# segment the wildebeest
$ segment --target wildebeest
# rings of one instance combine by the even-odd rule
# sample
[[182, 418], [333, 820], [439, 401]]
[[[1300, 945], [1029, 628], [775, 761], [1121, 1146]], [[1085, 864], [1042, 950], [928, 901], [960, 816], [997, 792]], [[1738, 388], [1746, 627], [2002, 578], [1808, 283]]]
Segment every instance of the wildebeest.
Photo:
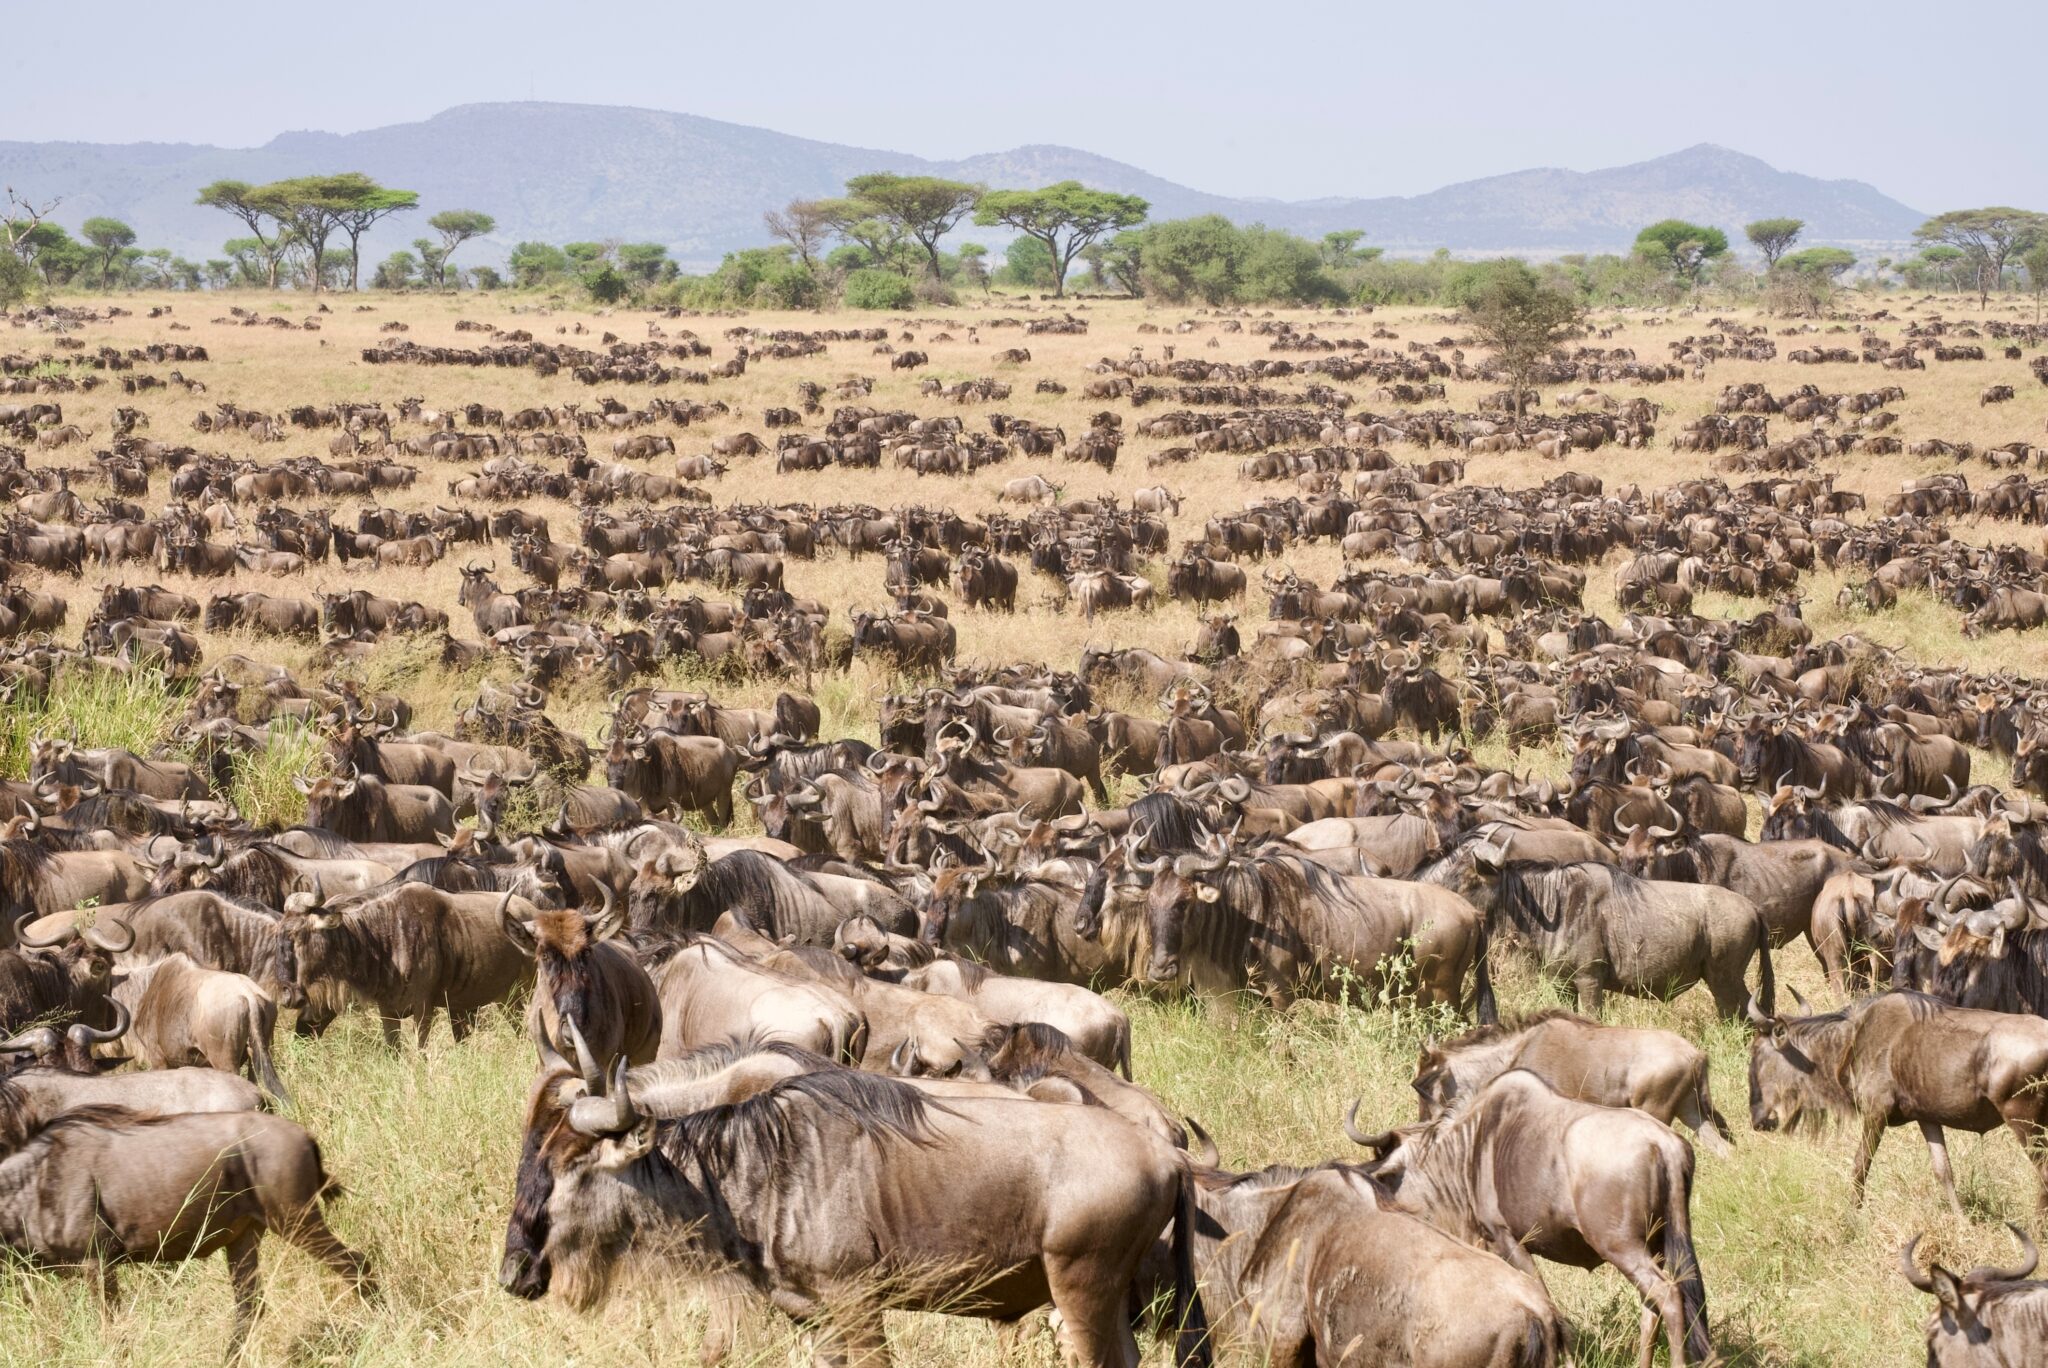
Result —
[[537, 985], [529, 1012], [529, 1030], [537, 1045], [564, 1061], [575, 1057], [565, 1024], [573, 1021], [590, 1049], [600, 1058], [624, 1057], [636, 1064], [654, 1059], [662, 1037], [662, 1014], [656, 986], [631, 950], [612, 938], [622, 928], [627, 910], [623, 902], [614, 903], [607, 889], [603, 912], [591, 916], [574, 909], [542, 909], [529, 924], [507, 916], [502, 925], [513, 944], [536, 958]]
[[1834, 1013], [1785, 1018], [1752, 1008], [1751, 1019], [1760, 1032], [1751, 1043], [1750, 1098], [1752, 1126], [1759, 1131], [1794, 1130], [1810, 1116], [1853, 1112], [1860, 1126], [1860, 1143], [1852, 1173], [1854, 1200], [1860, 1206], [1870, 1164], [1887, 1127], [1917, 1122], [1929, 1148], [1933, 1169], [1956, 1213], [1961, 1214], [1943, 1136], [1944, 1127], [1982, 1134], [2003, 1124], [2010, 1128], [2040, 1175], [2036, 1203], [2048, 1214], [2048, 1151], [2041, 1143], [2048, 1116], [2048, 1019], [1948, 1006], [1918, 993], [1896, 992], [1861, 999]]
[[1661, 1123], [1638, 1111], [1605, 1107], [1561, 1097], [1535, 1074], [1517, 1068], [1497, 1077], [1457, 1114], [1367, 1137], [1345, 1124], [1350, 1138], [1380, 1155], [1365, 1171], [1392, 1192], [1394, 1204], [1467, 1242], [1497, 1254], [1535, 1277], [1534, 1255], [1584, 1269], [1610, 1263], [1633, 1284], [1644, 1301], [1644, 1358], [1657, 1320], [1661, 1319], [1672, 1366], [1711, 1361], [1705, 1290], [1691, 1237], [1690, 1208], [1694, 1163], [1691, 1147]]
[[276, 1002], [253, 979], [241, 974], [202, 967], [181, 953], [127, 970], [113, 988], [113, 997], [132, 1012], [133, 1022], [125, 1038], [131, 1053], [152, 1070], [199, 1064], [227, 1073], [244, 1073], [273, 1097], [286, 1101], [287, 1094], [272, 1061], [272, 1043], [276, 1022]]
[[1378, 1185], [1354, 1167], [1330, 1165], [1314, 1170], [1279, 1168], [1241, 1174], [1198, 1169], [1196, 1269], [1218, 1345], [1271, 1365], [1399, 1364], [1407, 1368], [1541, 1368], [1559, 1361], [1565, 1326], [1539, 1281], [1490, 1253], [1471, 1248], [1424, 1221], [1384, 1205]]
[[[1411, 956], [1413, 991], [1421, 1001], [1475, 1009], [1482, 1021], [1494, 1018], [1485, 922], [1471, 905], [1448, 889], [1428, 884], [1343, 876], [1301, 857], [1268, 853], [1235, 861], [1217, 836], [1201, 854], [1130, 858], [1131, 868], [1151, 877], [1144, 899], [1151, 946], [1147, 974], [1155, 982], [1183, 979], [1198, 991], [1232, 993], [1254, 985], [1278, 1006], [1305, 992], [1325, 996], [1372, 991], [1386, 979], [1391, 961]], [[1475, 983], [1470, 997], [1463, 988], [1469, 972]]]
[[1601, 862], [1554, 865], [1503, 860], [1497, 847], [1485, 843], [1473, 850], [1478, 864], [1499, 871], [1491, 919], [1504, 938], [1524, 946], [1547, 973], [1573, 985], [1581, 1012], [1597, 1013], [1607, 992], [1669, 1000], [1696, 984], [1706, 984], [1723, 1019], [1739, 1016], [1748, 995], [1743, 976], [1752, 957], [1759, 962], [1759, 996], [1768, 1008], [1774, 997], [1769, 928], [1753, 904], [1739, 894], [1718, 887], [1639, 879]]
[[1514, 1068], [1531, 1071], [1562, 1096], [1610, 1107], [1634, 1107], [1668, 1124], [1682, 1118], [1713, 1152], [1727, 1153], [1727, 1125], [1710, 1098], [1708, 1060], [1704, 1051], [1674, 1032], [1611, 1026], [1556, 1010], [1539, 1012], [1513, 1026], [1482, 1026], [1444, 1043], [1425, 1042], [1412, 1084], [1420, 1100], [1420, 1121], [1463, 1109], [1494, 1078]]
[[37, 1117], [18, 1089], [0, 1082], [0, 1243], [40, 1265], [94, 1268], [102, 1294], [111, 1297], [117, 1263], [173, 1263], [225, 1253], [234, 1289], [235, 1320], [228, 1356], [235, 1357], [258, 1311], [258, 1251], [264, 1233], [278, 1233], [366, 1293], [371, 1290], [367, 1261], [336, 1238], [325, 1224], [320, 1205], [337, 1191], [312, 1137], [296, 1123], [258, 1112], [203, 1113], [143, 1118], [117, 1107], [89, 1107], [48, 1118]]
[[2008, 1225], [2022, 1247], [2022, 1263], [2009, 1268], [1981, 1265], [1960, 1276], [1936, 1262], [1923, 1274], [1914, 1256], [1921, 1237], [1916, 1234], [1900, 1251], [1901, 1273], [1910, 1285], [1935, 1297], [1937, 1304], [1926, 1323], [1927, 1368], [2008, 1368], [2048, 1360], [2048, 1281], [2027, 1281], [2038, 1266], [2038, 1249], [2023, 1229]]
[[[737, 1273], [816, 1334], [822, 1362], [879, 1362], [884, 1354], [882, 1308], [927, 1309], [1008, 1320], [1051, 1302], [1061, 1318], [1060, 1338], [1070, 1361], [1101, 1368], [1124, 1368], [1138, 1357], [1128, 1320], [1130, 1289], [1144, 1255], [1170, 1219], [1175, 1225], [1174, 1323], [1181, 1329], [1181, 1368], [1210, 1361], [1192, 1263], [1193, 1183], [1173, 1149], [1103, 1109], [981, 1096], [928, 1099], [906, 1083], [836, 1069], [797, 1075], [737, 1103], [646, 1124], [619, 1068], [606, 1092], [559, 1069], [541, 1077], [531, 1100], [500, 1282], [513, 1294], [534, 1299], [554, 1289], [581, 1309], [596, 1304], [608, 1291], [611, 1261], [627, 1239]], [[1084, 1168], [1058, 1162], [1058, 1155], [1085, 1152], [1094, 1160]]]
[[513, 894], [452, 894], [416, 882], [328, 907], [313, 893], [288, 897], [276, 940], [277, 976], [285, 1006], [300, 1008], [308, 1002], [308, 989], [324, 982], [336, 983], [375, 1007], [386, 1043], [396, 1046], [400, 1020], [414, 1019], [418, 1046], [424, 1050], [437, 1012], [446, 1011], [455, 1040], [466, 1038], [480, 1009], [503, 1000], [534, 976], [534, 963], [502, 933], [506, 915], [529, 922], [538, 910]]

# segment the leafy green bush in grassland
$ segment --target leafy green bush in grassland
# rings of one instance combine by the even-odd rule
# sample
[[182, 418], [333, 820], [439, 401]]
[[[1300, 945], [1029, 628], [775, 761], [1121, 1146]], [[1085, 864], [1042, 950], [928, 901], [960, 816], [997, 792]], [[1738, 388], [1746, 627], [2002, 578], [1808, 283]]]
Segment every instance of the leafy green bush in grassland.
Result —
[[843, 296], [846, 307], [868, 310], [899, 310], [911, 307], [915, 299], [914, 287], [908, 279], [889, 271], [868, 268], [854, 271], [846, 279]]

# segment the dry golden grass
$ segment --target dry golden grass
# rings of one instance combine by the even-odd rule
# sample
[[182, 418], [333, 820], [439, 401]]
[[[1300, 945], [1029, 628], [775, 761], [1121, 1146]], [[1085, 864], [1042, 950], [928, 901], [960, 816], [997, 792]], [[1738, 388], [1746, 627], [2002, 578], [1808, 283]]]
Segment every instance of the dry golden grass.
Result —
[[[386, 1052], [360, 1018], [315, 1042], [285, 1041], [279, 1063], [348, 1198], [335, 1212], [337, 1231], [376, 1260], [387, 1295], [364, 1306], [278, 1241], [265, 1261], [270, 1310], [251, 1347], [259, 1363], [438, 1364], [679, 1361], [695, 1351], [702, 1311], [660, 1279], [626, 1291], [592, 1318], [507, 1299], [494, 1284], [532, 1055], [510, 1011], [461, 1048], [440, 1031], [427, 1055]], [[1759, 1137], [1738, 1122], [1733, 1158], [1701, 1157], [1694, 1219], [1719, 1345], [1738, 1364], [1855, 1365], [1915, 1361], [1924, 1302], [1895, 1275], [1896, 1247], [1918, 1229], [1951, 1265], [2006, 1253], [1995, 1219], [2032, 1213], [2032, 1176], [2008, 1135], [1951, 1138], [1972, 1224], [1946, 1214], [1915, 1136], [1894, 1132], [1879, 1156], [1866, 1209], [1848, 1209], [1849, 1136]], [[637, 408], [657, 390], [540, 379], [525, 371], [362, 364], [382, 322], [403, 318], [418, 343], [477, 344], [453, 325], [464, 316], [594, 348], [605, 328], [632, 342], [645, 335], [646, 314], [514, 311], [512, 298], [369, 298], [369, 313], [339, 295], [318, 333], [212, 324], [230, 303], [303, 320], [312, 304], [301, 296], [122, 298], [132, 315], [81, 330], [89, 345], [198, 341], [214, 360], [181, 367], [211, 392], [144, 395], [153, 437], [265, 461], [325, 451], [325, 433], [269, 444], [190, 433], [191, 416], [221, 399], [280, 413], [294, 403], [422, 397], [431, 406], [586, 403], [608, 393]], [[1230, 1163], [1310, 1161], [1345, 1152], [1337, 1122], [1352, 1096], [1376, 1124], [1411, 1115], [1406, 1079], [1427, 1020], [1325, 1004], [1231, 1016], [1132, 997], [1140, 1078], [1216, 1134]], [[733, 416], [677, 434], [680, 453], [703, 452], [714, 435], [761, 428], [761, 410], [793, 402], [796, 381], [876, 375], [874, 405], [933, 413], [951, 407], [918, 395], [919, 380], [995, 374], [1017, 385], [1011, 401], [960, 410], [976, 426], [990, 407], [1079, 431], [1096, 405], [1079, 399], [1087, 363], [1175, 345], [1180, 356], [1242, 362], [1268, 355], [1264, 341], [1197, 310], [1095, 302], [1071, 306], [1092, 324], [1087, 336], [1023, 336], [990, 320], [1042, 316], [1051, 305], [999, 298], [936, 311], [907, 325], [932, 368], [896, 375], [864, 344], [837, 344], [821, 359], [756, 362], [743, 379], [671, 392], [731, 403]], [[81, 1280], [0, 1270], [0, 1364], [185, 1363], [211, 1358], [227, 1338], [227, 1279], [218, 1263], [126, 1273], [127, 1300], [104, 1324]], [[1993, 359], [1896, 376], [1870, 367], [1719, 363], [1707, 380], [1649, 387], [1667, 434], [1710, 407], [1723, 384], [1756, 379], [1779, 393], [1809, 381], [1842, 392], [1902, 383], [1900, 435], [1992, 442], [2041, 438], [2048, 394], [2018, 363]], [[1185, 606], [1085, 623], [1049, 606], [1045, 582], [1028, 576], [1015, 616], [955, 611], [963, 659], [1071, 661], [1089, 639], [1179, 653], [1195, 626]], [[1834, 607], [1840, 576], [1816, 574], [1806, 584], [1808, 618], [1821, 636], [1853, 631], [1905, 648], [1922, 661], [2048, 674], [2048, 636], [1962, 640], [1956, 613], [1920, 595], [1875, 620]], [[1033, 467], [1016, 461], [962, 479], [844, 470], [780, 479], [758, 458], [712, 487], [717, 500], [920, 503], [986, 513], [1001, 483]], [[1175, 542], [1207, 517], [1292, 487], [1241, 482], [1231, 454], [1148, 473], [1143, 457], [1165, 444], [1131, 436], [1116, 472], [1050, 462], [1071, 498], [1164, 483], [1186, 495]], [[163, 580], [196, 595], [246, 587], [293, 595], [363, 585], [444, 608], [470, 634], [456, 600], [461, 554], [427, 571], [352, 573], [327, 564], [298, 579]], [[1636, 1310], [1618, 1276], [1545, 1269], [1554, 1294], [1582, 1332], [1581, 1363], [1631, 1361]], [[934, 1365], [1056, 1362], [1049, 1337], [1035, 1331], [1007, 1358], [987, 1326], [904, 1316], [893, 1323], [899, 1362]], [[1745, 1042], [1694, 994], [1672, 1005], [1617, 1002], [1614, 1020], [1678, 1028], [1710, 1049], [1721, 1109], [1742, 1116]], [[406, 692], [421, 726], [445, 726], [476, 684], [435, 671], [423, 649], [393, 645], [370, 660], [367, 681]], [[845, 610], [883, 603], [879, 558], [789, 563], [789, 588]], [[1597, 452], [1581, 459], [1608, 484], [1652, 487], [1711, 471], [1713, 459], [1658, 445], [1645, 452]], [[874, 699], [894, 682], [864, 663], [818, 684], [828, 734], [874, 735]], [[1597, 320], [1646, 361], [1662, 360], [1667, 341], [1710, 328], [1706, 313], [1616, 313]], [[1405, 342], [1459, 336], [1459, 326], [1424, 311], [1302, 318], [1324, 336], [1361, 337], [1383, 322]], [[669, 335], [690, 327], [727, 357], [725, 328], [742, 321], [765, 329], [871, 326], [871, 315], [660, 319]], [[1833, 462], [1839, 485], [1879, 497], [1939, 464], [1902, 457]], [[802, 1362], [788, 1324], [762, 1315], [741, 1341], [744, 1362]], [[1468, 479], [1519, 487], [1550, 477], [1557, 468], [1521, 455], [1474, 458]], [[206, 639], [209, 657], [236, 650], [302, 667], [309, 648], [239, 635]], [[603, 687], [561, 691], [553, 715], [588, 735], [604, 713]], [[120, 389], [62, 397], [67, 417], [105, 436]], [[1885, 299], [1897, 317], [1985, 318], [1970, 300], [1914, 301]], [[71, 584], [74, 638], [103, 581], [157, 578], [133, 566]], [[401, 508], [442, 501], [459, 468], [429, 465]], [[1809, 951], [1794, 945], [1781, 955], [1783, 975], [1817, 1000], [1822, 989]], [[1327, 543], [1291, 554], [1300, 573], [1326, 582], [1340, 566]], [[133, 724], [111, 712], [66, 718], [90, 741]], [[1503, 995], [1510, 1011], [1552, 1001], [1541, 985], [1510, 980]], [[38, 352], [49, 339], [21, 327], [0, 330], [0, 352]], [[1977, 393], [1994, 380], [2014, 383], [2018, 401], [1980, 409]], [[727, 700], [760, 702], [776, 681], [718, 685]], [[1612, 613], [1611, 576], [1595, 571], [1587, 606]], [[271, 775], [257, 801], [281, 816], [292, 806]], [[557, 540], [573, 540], [573, 510], [548, 505]], [[1031, 365], [995, 368], [993, 353], [1028, 344]], [[1470, 410], [1485, 386], [1451, 384], [1449, 405]], [[2014, 526], [1961, 529], [1984, 539], [2033, 539]], [[1561, 753], [1524, 753], [1517, 767], [1558, 770]], [[1752, 613], [1759, 605], [1714, 597], [1703, 610]], [[1043, 375], [1070, 385], [1062, 398], [1031, 392]], [[78, 447], [31, 461], [81, 463]], [[144, 317], [152, 302], [175, 306], [169, 319]], [[2031, 311], [2005, 302], [1991, 312], [2024, 319]], [[36, 714], [14, 730], [58, 723]]]

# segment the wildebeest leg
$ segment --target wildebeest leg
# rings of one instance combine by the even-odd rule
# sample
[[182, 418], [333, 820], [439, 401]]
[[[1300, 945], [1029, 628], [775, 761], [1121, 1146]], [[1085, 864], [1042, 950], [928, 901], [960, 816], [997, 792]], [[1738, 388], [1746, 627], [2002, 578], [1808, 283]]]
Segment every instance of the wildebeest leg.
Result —
[[[380, 1010], [379, 1015], [379, 1022], [385, 1045], [394, 1050], [399, 1047], [399, 1028], [401, 1020], [399, 1016]], [[424, 1046], [424, 1036], [419, 1043]]]
[[1919, 1127], [1929, 1149], [1933, 1170], [1943, 1189], [1954, 1212], [1961, 1218], [1965, 1215], [1955, 1187], [1943, 1130], [1939, 1125], [1928, 1121], [1920, 1121]]
[[1579, 1013], [1596, 1020], [1600, 1015], [1604, 1001], [1604, 986], [1596, 972], [1587, 971], [1575, 976], [1574, 983]]
[[1646, 1303], [1642, 1309], [1640, 1322], [1638, 1362], [1639, 1368], [1651, 1368], [1653, 1360], [1659, 1319], [1659, 1313]]
[[451, 1033], [457, 1043], [463, 1041], [473, 1029], [477, 1011], [473, 1009], [458, 1012], [451, 1009], [449, 1013]]
[[1686, 1362], [1684, 1341], [1685, 1317], [1682, 1299], [1677, 1285], [1653, 1260], [1646, 1245], [1600, 1250], [1608, 1261], [1631, 1282], [1643, 1299], [1646, 1335], [1640, 1347], [1643, 1351], [1640, 1362], [1647, 1366], [1654, 1343], [1653, 1322], [1659, 1318], [1663, 1322], [1670, 1364], [1678, 1368]]
[[2001, 1110], [2026, 1156], [2034, 1163], [2037, 1173], [2037, 1217], [2048, 1217], [2048, 1130], [2038, 1118], [2037, 1108], [2042, 1105], [2037, 1093], [2040, 1085], [2036, 1084], [2021, 1096], [2010, 1100]]
[[258, 1280], [261, 1227], [252, 1227], [225, 1248], [234, 1295], [234, 1322], [229, 1341], [227, 1358], [231, 1363], [238, 1360], [259, 1308], [259, 1291]]
[[813, 1325], [817, 1335], [813, 1358], [814, 1368], [888, 1368], [891, 1362], [880, 1309], [872, 1307], [856, 1308], [837, 1308]]
[[1886, 1128], [1886, 1115], [1882, 1112], [1871, 1112], [1864, 1116], [1859, 1148], [1852, 1171], [1853, 1204], [1860, 1207], [1864, 1199], [1867, 1175]]
[[1127, 1317], [1126, 1292], [1130, 1280], [1116, 1278], [1102, 1261], [1086, 1257], [1074, 1258], [1047, 1253], [1044, 1264], [1050, 1295], [1059, 1317], [1058, 1335], [1066, 1363], [1096, 1368], [1136, 1368], [1141, 1358]]
[[1705, 1093], [1704, 1084], [1690, 1086], [1680, 1102], [1677, 1111], [1678, 1118], [1690, 1128], [1709, 1152], [1722, 1157], [1732, 1154], [1732, 1145], [1720, 1129], [1719, 1121]]
[[343, 1243], [327, 1225], [317, 1205], [309, 1203], [303, 1210], [290, 1217], [273, 1220], [272, 1227], [283, 1238], [348, 1282], [365, 1299], [377, 1297], [378, 1290], [375, 1280], [370, 1273], [368, 1257]]
[[706, 1325], [698, 1356], [700, 1364], [707, 1368], [724, 1361], [737, 1337], [738, 1299], [729, 1293], [711, 1287], [705, 1292], [708, 1312]]

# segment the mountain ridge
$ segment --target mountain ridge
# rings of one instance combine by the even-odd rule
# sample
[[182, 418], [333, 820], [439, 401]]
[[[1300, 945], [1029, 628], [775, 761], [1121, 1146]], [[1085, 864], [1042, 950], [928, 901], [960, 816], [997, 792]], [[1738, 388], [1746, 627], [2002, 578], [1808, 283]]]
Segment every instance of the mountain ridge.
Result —
[[[1543, 166], [1467, 180], [1414, 196], [1327, 196], [1298, 201], [1224, 196], [1190, 187], [1087, 150], [1042, 142], [948, 160], [842, 144], [688, 114], [618, 106], [513, 101], [455, 105], [425, 119], [343, 134], [314, 130], [283, 131], [259, 147], [236, 149], [191, 143], [0, 142], [0, 180], [37, 196], [65, 195], [56, 219], [71, 226], [96, 213], [124, 218], [146, 242], [204, 259], [235, 231], [225, 216], [191, 203], [200, 185], [222, 177], [258, 180], [355, 169], [420, 193], [424, 211], [476, 207], [496, 216], [500, 230], [469, 261], [500, 257], [517, 240], [623, 239], [665, 242], [687, 267], [706, 269], [727, 251], [765, 241], [760, 215], [792, 198], [836, 194], [849, 176], [875, 170], [944, 175], [1011, 188], [1069, 179], [1147, 197], [1156, 220], [1210, 212], [1314, 236], [1338, 228], [1363, 228], [1369, 242], [1399, 254], [1433, 251], [1546, 254], [1625, 249], [1642, 225], [1672, 216], [1714, 223], [1738, 239], [1743, 222], [1781, 213], [1809, 220], [1808, 243], [1865, 246], [1902, 244], [1925, 216], [1863, 182], [1785, 172], [1746, 154], [1705, 142], [1629, 165], [1585, 171]], [[424, 225], [397, 218], [371, 235], [364, 250], [382, 254], [425, 231]]]

